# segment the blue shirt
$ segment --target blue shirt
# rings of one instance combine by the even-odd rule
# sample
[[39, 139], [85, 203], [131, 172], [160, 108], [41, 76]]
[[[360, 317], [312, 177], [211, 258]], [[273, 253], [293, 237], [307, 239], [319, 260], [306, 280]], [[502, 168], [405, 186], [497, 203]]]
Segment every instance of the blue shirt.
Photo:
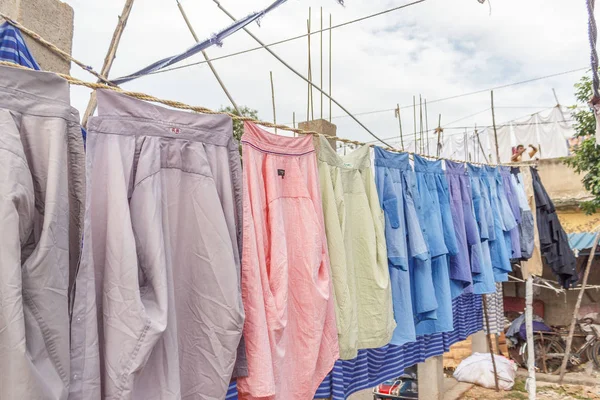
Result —
[[[381, 206], [384, 211], [385, 219], [385, 232], [388, 255], [388, 263], [392, 288], [394, 315], [397, 325], [390, 344], [400, 345], [417, 340], [414, 322], [413, 300], [409, 267], [415, 268], [415, 264], [408, 261], [413, 258], [417, 258], [417, 264], [428, 263], [428, 251], [416, 213], [415, 202], [409, 180], [410, 166], [408, 159], [408, 154], [391, 153], [375, 146], [375, 179]], [[422, 303], [417, 295], [415, 309], [418, 313], [432, 306]]]
[[445, 179], [440, 161], [428, 161], [422, 157], [414, 155], [414, 174], [416, 181], [417, 190], [419, 194], [420, 200], [417, 206], [417, 213], [420, 217], [423, 232], [431, 257], [432, 278], [434, 289], [434, 293], [438, 306], [435, 319], [419, 321], [417, 325], [417, 335], [426, 335], [444, 332], [449, 332], [453, 330], [452, 297], [451, 293], [449, 267], [449, 251], [445, 241], [445, 237], [452, 237], [453, 229], [448, 232], [444, 232], [444, 227], [440, 197], [446, 197], [448, 193], [443, 183]]
[[512, 214], [518, 226], [510, 230], [511, 246], [512, 251], [511, 256], [512, 259], [519, 259], [522, 257], [519, 225], [521, 222], [521, 212], [517, 195], [516, 189], [510, 173], [510, 167], [500, 167], [500, 172], [505, 195]]
[[492, 212], [494, 219], [494, 227], [495, 239], [490, 242], [490, 250], [495, 280], [497, 282], [503, 282], [508, 281], [508, 273], [512, 271], [510, 260], [509, 250], [506, 245], [505, 234], [506, 227], [505, 220], [502, 213], [506, 213], [506, 208], [503, 208], [499, 197], [498, 188], [499, 173], [496, 167], [485, 166], [486, 178], [482, 180], [486, 183], [486, 189], [489, 195]]
[[480, 238], [480, 242], [472, 247], [472, 252], [478, 254], [481, 261], [481, 272], [479, 280], [474, 281], [474, 294], [488, 294], [495, 293], [496, 289], [494, 276], [489, 245], [489, 228], [487, 215], [491, 215], [492, 211], [489, 206], [489, 202], [484, 196], [485, 190], [481, 190], [484, 185], [482, 182], [482, 169], [469, 164], [467, 166], [471, 184], [473, 204], [473, 210], [479, 231]]

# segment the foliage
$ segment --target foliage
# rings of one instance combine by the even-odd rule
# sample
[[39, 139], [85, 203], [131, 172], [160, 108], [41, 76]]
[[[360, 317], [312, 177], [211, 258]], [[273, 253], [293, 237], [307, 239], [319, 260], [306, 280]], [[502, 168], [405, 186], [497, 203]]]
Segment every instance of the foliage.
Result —
[[[233, 134], [236, 140], [239, 142], [243, 133], [243, 122], [238, 120], [233, 120]], [[257, 110], [252, 109], [246, 106], [240, 106], [241, 117], [242, 116], [250, 117], [254, 119], [258, 119], [258, 114]], [[227, 112], [236, 115], [240, 115], [237, 110], [230, 106], [222, 107], [218, 110], [222, 112]]]
[[579, 82], [575, 84], [575, 94], [578, 104], [585, 107], [581, 108], [572, 107], [572, 114], [576, 122], [575, 125], [576, 137], [580, 138], [581, 142], [573, 148], [574, 156], [566, 159], [564, 162], [574, 168], [576, 172], [585, 174], [582, 181], [584, 186], [594, 197], [592, 200], [583, 202], [580, 205], [583, 210], [589, 214], [596, 212], [600, 207], [600, 147], [596, 146], [594, 134], [596, 126], [594, 114], [588, 106], [588, 102], [592, 97], [592, 83], [590, 78], [586, 76], [582, 78]]

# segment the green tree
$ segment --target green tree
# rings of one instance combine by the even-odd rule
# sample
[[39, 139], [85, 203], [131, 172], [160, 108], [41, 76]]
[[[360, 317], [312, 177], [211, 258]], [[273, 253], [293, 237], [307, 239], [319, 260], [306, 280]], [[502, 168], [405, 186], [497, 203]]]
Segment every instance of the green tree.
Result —
[[[257, 110], [252, 109], [246, 106], [240, 106], [240, 113], [231, 106], [226, 107], [222, 107], [218, 110], [222, 112], [227, 112], [235, 115], [239, 115], [249, 117], [254, 118], [252, 119], [258, 120], [258, 114]], [[236, 140], [239, 142], [243, 133], [243, 121], [233, 120], [233, 134]]]
[[574, 156], [567, 158], [565, 162], [569, 165], [574, 168], [576, 172], [585, 174], [582, 180], [584, 187], [595, 197], [591, 200], [580, 203], [581, 208], [587, 213], [595, 213], [600, 207], [600, 147], [596, 146], [595, 135], [596, 123], [594, 115], [588, 106], [588, 102], [592, 97], [592, 85], [591, 78], [585, 76], [579, 82], [575, 84], [575, 94], [578, 104], [585, 106], [581, 108], [572, 107], [572, 114], [575, 121], [575, 125], [576, 137], [583, 139], [573, 150]]

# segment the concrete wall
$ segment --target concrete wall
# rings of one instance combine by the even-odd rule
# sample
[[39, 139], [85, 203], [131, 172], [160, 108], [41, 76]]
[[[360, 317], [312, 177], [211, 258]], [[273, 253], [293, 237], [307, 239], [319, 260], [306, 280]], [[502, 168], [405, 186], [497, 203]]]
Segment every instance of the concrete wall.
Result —
[[591, 195], [584, 188], [582, 182], [583, 175], [578, 174], [570, 167], [564, 164], [563, 159], [548, 159], [540, 160], [537, 167], [541, 179], [549, 195], [557, 206], [566, 205], [576, 205], [578, 201], [589, 199]]
[[[0, 0], [0, 11], [35, 32], [48, 41], [70, 54], [72, 49], [73, 28], [74, 14], [73, 9], [67, 4], [57, 0]], [[42, 70], [64, 73], [69, 73], [71, 64], [60, 57], [25, 34], [23, 35], [28, 46]]]

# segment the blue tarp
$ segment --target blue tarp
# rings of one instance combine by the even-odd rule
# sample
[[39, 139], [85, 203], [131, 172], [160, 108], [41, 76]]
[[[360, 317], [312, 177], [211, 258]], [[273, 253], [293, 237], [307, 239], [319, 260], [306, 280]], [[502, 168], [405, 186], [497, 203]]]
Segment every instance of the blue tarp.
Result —
[[570, 246], [572, 250], [583, 251], [581, 250], [591, 249], [595, 238], [596, 234], [595, 232], [585, 232], [581, 233], [572, 233], [568, 234], [569, 242]]
[[278, 6], [286, 2], [288, 0], [277, 0], [265, 9], [259, 12], [252, 13], [246, 17], [235, 22], [227, 28], [215, 34], [210, 38], [196, 44], [181, 54], [176, 55], [162, 59], [132, 74], [119, 78], [110, 80], [115, 84], [119, 85], [137, 78], [162, 69], [174, 64], [200, 52], [213, 45], [220, 45], [224, 39], [253, 22], [258, 20]]

